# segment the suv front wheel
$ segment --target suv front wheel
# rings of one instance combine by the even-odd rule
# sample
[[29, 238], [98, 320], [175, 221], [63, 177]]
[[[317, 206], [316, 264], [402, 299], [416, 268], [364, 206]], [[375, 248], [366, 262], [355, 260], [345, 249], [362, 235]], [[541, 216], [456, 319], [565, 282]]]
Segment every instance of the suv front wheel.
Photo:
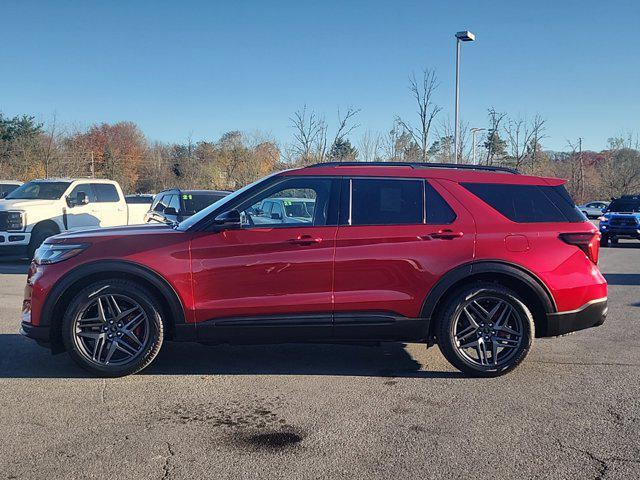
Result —
[[162, 308], [156, 298], [148, 290], [134, 282], [121, 279], [114, 279], [93, 283], [78, 293], [68, 306], [62, 324], [62, 335], [65, 346], [73, 360], [85, 369], [96, 375], [106, 377], [118, 377], [138, 372], [150, 364], [159, 352], [163, 339], [163, 324], [161, 316]]
[[449, 362], [458, 369], [473, 376], [489, 377], [502, 375], [515, 368], [526, 356], [531, 348], [535, 333], [533, 319], [531, 313], [518, 295], [510, 289], [497, 284], [483, 282], [464, 287], [453, 294], [446, 303], [438, 327], [437, 337], [440, 350]]

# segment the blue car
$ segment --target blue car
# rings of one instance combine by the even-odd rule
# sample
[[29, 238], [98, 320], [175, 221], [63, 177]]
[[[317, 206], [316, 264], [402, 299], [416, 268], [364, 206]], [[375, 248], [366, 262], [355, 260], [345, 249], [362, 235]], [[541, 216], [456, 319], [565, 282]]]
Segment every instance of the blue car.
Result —
[[608, 206], [600, 220], [601, 246], [617, 245], [619, 238], [636, 239], [640, 239], [640, 195], [626, 195], [612, 200], [611, 204]]

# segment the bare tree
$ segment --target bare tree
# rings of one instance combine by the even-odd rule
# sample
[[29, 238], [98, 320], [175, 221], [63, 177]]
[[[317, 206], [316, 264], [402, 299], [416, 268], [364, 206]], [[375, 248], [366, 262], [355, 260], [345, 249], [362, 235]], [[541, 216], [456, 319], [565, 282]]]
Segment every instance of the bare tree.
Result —
[[383, 144], [383, 140], [381, 135], [367, 130], [362, 136], [358, 144], [358, 150], [361, 160], [365, 162], [370, 162], [379, 160], [382, 156], [381, 152]]
[[361, 110], [349, 107], [343, 116], [338, 109], [338, 127], [330, 144], [328, 141], [328, 128], [324, 117], [318, 115], [313, 111], [307, 112], [306, 104], [302, 109], [295, 112], [291, 119], [291, 125], [294, 129], [294, 143], [292, 148], [298, 161], [305, 165], [314, 162], [312, 161], [322, 162], [326, 161], [328, 154], [335, 145], [360, 126], [352, 122]]
[[544, 138], [545, 121], [540, 115], [536, 115], [531, 121], [525, 118], [509, 119], [504, 128], [507, 141], [508, 151], [515, 168], [520, 169], [527, 160], [532, 164], [535, 160], [540, 141]]
[[314, 111], [308, 112], [305, 104], [302, 109], [295, 112], [290, 119], [292, 128], [294, 128], [294, 137], [295, 141], [292, 148], [296, 155], [303, 164], [311, 163], [313, 160], [313, 154], [319, 149], [324, 153], [326, 150], [326, 123], [323, 117], [319, 117]]
[[414, 72], [409, 78], [409, 89], [418, 107], [418, 125], [416, 126], [396, 116], [396, 121], [405, 131], [409, 132], [413, 140], [420, 148], [421, 161], [428, 161], [429, 135], [434, 119], [442, 108], [433, 103], [433, 96], [438, 85], [437, 78], [434, 70], [424, 69], [420, 82], [416, 77]]

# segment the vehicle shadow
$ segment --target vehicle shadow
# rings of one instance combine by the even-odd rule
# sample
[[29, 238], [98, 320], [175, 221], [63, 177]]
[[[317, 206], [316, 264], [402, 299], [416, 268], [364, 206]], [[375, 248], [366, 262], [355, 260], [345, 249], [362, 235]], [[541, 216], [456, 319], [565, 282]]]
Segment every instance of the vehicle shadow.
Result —
[[640, 274], [628, 273], [608, 273], [603, 275], [607, 281], [608, 285], [633, 286], [640, 285]]
[[8, 262], [4, 261], [0, 261], [0, 274], [27, 274], [29, 267], [30, 263], [27, 261], [14, 261]]
[[[156, 360], [139, 375], [315, 375], [425, 378], [465, 378], [460, 372], [430, 371], [421, 370], [422, 365], [411, 357], [401, 343], [386, 343], [376, 347], [347, 345], [305, 344], [293, 344], [250, 346], [208, 346], [192, 343], [167, 342]], [[84, 378], [92, 376], [79, 367], [65, 354], [52, 356], [47, 349], [40, 347], [32, 341], [17, 334], [0, 334], [0, 378]]]

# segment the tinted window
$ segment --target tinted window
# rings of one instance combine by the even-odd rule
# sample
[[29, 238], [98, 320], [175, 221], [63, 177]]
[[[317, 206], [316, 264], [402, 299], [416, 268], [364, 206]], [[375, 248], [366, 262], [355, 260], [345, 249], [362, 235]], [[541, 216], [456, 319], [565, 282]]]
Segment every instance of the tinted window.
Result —
[[12, 192], [20, 186], [16, 184], [0, 184], [0, 194], [7, 194]]
[[219, 193], [200, 193], [186, 194], [182, 194], [182, 200], [184, 207], [184, 213], [188, 215], [192, 215], [204, 209], [224, 197], [226, 195]]
[[351, 209], [351, 225], [388, 225], [419, 224], [423, 223], [423, 182], [411, 180], [379, 179], [353, 179], [351, 182], [352, 186]]
[[94, 189], [93, 190], [92, 185], [88, 184], [80, 184], [75, 186], [68, 196], [70, 198], [74, 200], [77, 198], [78, 193], [83, 192], [88, 196], [89, 201], [93, 203], [97, 201]]
[[456, 214], [439, 193], [428, 183], [426, 185], [426, 224], [451, 224], [456, 218]]
[[510, 220], [521, 223], [548, 222], [581, 222], [585, 220], [584, 216], [575, 206], [570, 196], [563, 186], [514, 185], [502, 184], [462, 183], [462, 185]]
[[634, 212], [635, 213], [640, 212], [640, 198], [622, 198], [613, 200], [607, 209], [607, 212], [615, 212], [619, 213], [630, 212]]
[[21, 186], [5, 197], [8, 199], [44, 199], [49, 200], [60, 199], [69, 186], [70, 182], [45, 182], [31, 181]]
[[143, 195], [137, 196], [139, 195], [134, 195], [132, 196], [127, 196], [126, 195], [125, 200], [127, 204], [145, 204], [149, 205], [153, 203], [153, 197], [151, 196]]
[[118, 202], [120, 199], [116, 187], [112, 184], [99, 184], [97, 183], [92, 185], [96, 193], [98, 203], [99, 202]]
[[173, 195], [169, 197], [168, 206], [169, 208], [173, 208], [176, 212], [176, 213], [180, 212], [180, 199], [179, 195]]

